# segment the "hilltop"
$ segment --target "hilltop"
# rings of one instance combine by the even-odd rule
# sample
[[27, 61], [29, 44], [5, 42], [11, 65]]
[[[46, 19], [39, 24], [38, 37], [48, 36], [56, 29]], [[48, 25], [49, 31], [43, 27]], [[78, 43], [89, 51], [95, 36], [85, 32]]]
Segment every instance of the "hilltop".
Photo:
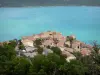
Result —
[[[42, 54], [47, 55], [49, 53], [53, 53], [53, 51], [51, 50], [54, 46], [54, 48], [56, 47], [60, 49], [62, 53], [63, 56], [65, 56], [67, 61], [70, 61], [70, 59], [76, 59], [76, 57], [72, 54], [75, 52], [80, 52], [83, 56], [90, 55], [92, 50], [92, 46], [90, 45], [88, 45], [76, 39], [75, 35], [65, 36], [63, 36], [60, 32], [48, 31], [47, 32], [43, 32], [39, 34], [36, 34], [31, 36], [27, 36], [21, 37], [23, 38], [19, 41], [17, 41], [16, 51], [19, 53], [18, 55], [20, 56], [20, 52], [19, 52], [21, 48], [21, 54], [26, 56], [29, 57], [33, 57], [39, 53], [35, 50], [38, 48], [38, 47], [43, 49], [42, 52]], [[21, 47], [19, 50], [19, 46], [21, 45]], [[7, 43], [9, 43], [8, 41]]]

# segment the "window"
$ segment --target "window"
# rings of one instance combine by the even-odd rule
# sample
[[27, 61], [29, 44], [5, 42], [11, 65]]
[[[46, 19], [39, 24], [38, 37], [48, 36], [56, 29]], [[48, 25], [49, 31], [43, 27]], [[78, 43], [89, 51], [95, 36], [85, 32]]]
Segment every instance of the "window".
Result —
[[80, 48], [78, 45], [78, 50]]
[[48, 34], [51, 35], [53, 34]]

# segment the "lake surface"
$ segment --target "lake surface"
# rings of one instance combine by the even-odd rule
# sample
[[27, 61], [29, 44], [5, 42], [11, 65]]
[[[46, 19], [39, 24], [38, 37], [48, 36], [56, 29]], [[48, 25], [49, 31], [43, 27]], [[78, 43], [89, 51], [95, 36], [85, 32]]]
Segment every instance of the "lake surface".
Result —
[[18, 38], [18, 39], [22, 37], [23, 36], [35, 34], [45, 31], [51, 30], [56, 31], [63, 33], [63, 35], [68, 35], [75, 34], [77, 38], [77, 39], [82, 41], [87, 42], [94, 40], [100, 41], [100, 7], [94, 7], [76, 6], [59, 6], [55, 7], [32, 7], [14, 8], [0, 8], [0, 41], [10, 40], [11, 39]]

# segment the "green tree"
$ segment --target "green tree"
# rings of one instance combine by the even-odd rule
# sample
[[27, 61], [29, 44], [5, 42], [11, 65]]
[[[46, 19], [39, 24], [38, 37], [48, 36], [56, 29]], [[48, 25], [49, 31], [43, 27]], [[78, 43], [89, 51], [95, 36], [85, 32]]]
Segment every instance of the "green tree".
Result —
[[[16, 55], [16, 53], [14, 47], [10, 46], [12, 45], [5, 44], [4, 46], [0, 46], [0, 57], [5, 57], [5, 59], [10, 60], [14, 58]], [[3, 60], [5, 61], [7, 60]]]
[[10, 40], [8, 44], [13, 47], [15, 48], [17, 44], [15, 40]]
[[93, 41], [92, 43], [93, 47], [93, 51], [98, 54], [100, 49], [100, 45], [96, 42], [98, 41]]
[[55, 53], [59, 55], [61, 55], [61, 51], [60, 48], [56, 47], [52, 47], [51, 50]]
[[42, 39], [38, 38], [40, 39], [36, 39], [34, 42], [34, 45], [37, 47], [41, 45], [42, 45]]
[[60, 69], [61, 73], [65, 75], [85, 75], [85, 72], [87, 72], [87, 69], [84, 65], [84, 64], [77, 60], [73, 60], [70, 62], [65, 63], [62, 67], [61, 65]]
[[[87, 67], [88, 67], [88, 72], [87, 73], [88, 75], [99, 75], [100, 74], [100, 54], [99, 55], [100, 45], [96, 41], [93, 42], [93, 50], [92, 50], [91, 55], [88, 56], [89, 58], [87, 58], [87, 61], [90, 61], [90, 63], [87, 64]], [[89, 59], [90, 58], [90, 59]]]
[[38, 71], [38, 75], [47, 75], [45, 71], [43, 69], [40, 69], [39, 73]]
[[20, 51], [21, 50], [25, 49], [24, 45], [22, 44], [20, 45], [19, 46]]
[[44, 53], [43, 52], [43, 48], [39, 46], [37, 48], [37, 52], [40, 54]]
[[33, 68], [35, 68], [36, 72], [39, 72], [41, 68], [41, 64], [42, 62], [45, 58], [45, 56], [41, 54], [39, 54], [35, 56], [32, 60]]
[[15, 75], [27, 75], [28, 74], [30, 65], [31, 65], [28, 59], [23, 57], [17, 57], [14, 59], [13, 59], [12, 63], [13, 61], [13, 66], [14, 68], [12, 74]]
[[32, 65], [31, 65], [29, 69], [28, 75], [38, 75], [36, 68]]
[[58, 75], [59, 70], [59, 66], [63, 64], [59, 55], [53, 53], [49, 53], [51, 54], [48, 54], [47, 58], [49, 61], [50, 66], [49, 67], [49, 72], [47, 74], [49, 73], [51, 75]]
[[0, 46], [0, 74], [6, 75], [4, 74], [9, 74], [9, 68], [11, 64], [12, 66], [11, 62], [16, 56], [16, 52], [15, 51], [14, 46], [13, 46], [10, 44], [5, 43], [3, 46]]

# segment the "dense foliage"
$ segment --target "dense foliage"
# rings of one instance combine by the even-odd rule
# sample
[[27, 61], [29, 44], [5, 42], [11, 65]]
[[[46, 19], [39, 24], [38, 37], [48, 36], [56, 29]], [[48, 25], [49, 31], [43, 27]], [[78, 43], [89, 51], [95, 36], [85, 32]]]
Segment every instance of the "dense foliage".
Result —
[[35, 47], [38, 47], [43, 44], [42, 43], [43, 40], [39, 38], [40, 39], [36, 39], [34, 42]]
[[[52, 47], [51, 49], [52, 49], [54, 53], [51, 53], [46, 56], [41, 54], [41, 53], [39, 50], [40, 54], [37, 55], [33, 58], [24, 57], [20, 57], [16, 56], [15, 47], [16, 43], [15, 44], [12, 40], [10, 44], [4, 44], [4, 46], [0, 46], [0, 75], [100, 75], [100, 54], [98, 53], [99, 47], [95, 46], [94, 45], [94, 49], [91, 55], [89, 56], [84, 56], [84, 57], [79, 53], [74, 53], [75, 57], [76, 55], [76, 60], [73, 60], [69, 62], [66, 61], [64, 57], [62, 57], [60, 53], [61, 53], [60, 49], [56, 47]], [[39, 44], [38, 40], [37, 39], [36, 44]], [[13, 45], [14, 43], [15, 45]]]

